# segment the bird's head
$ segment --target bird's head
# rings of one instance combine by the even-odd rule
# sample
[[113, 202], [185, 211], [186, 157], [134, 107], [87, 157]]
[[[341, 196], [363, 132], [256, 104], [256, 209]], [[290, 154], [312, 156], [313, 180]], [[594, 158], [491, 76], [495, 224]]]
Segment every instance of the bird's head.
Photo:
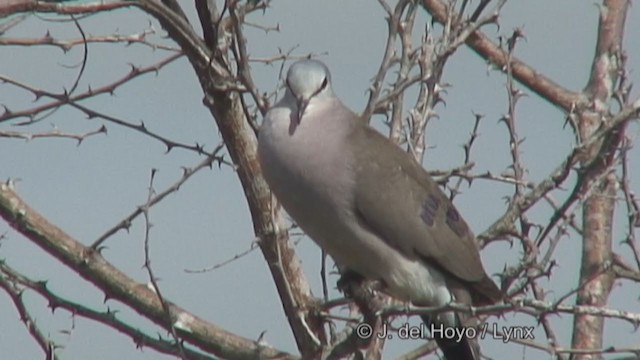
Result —
[[286, 86], [288, 91], [295, 99], [297, 107], [297, 117], [299, 123], [307, 107], [312, 99], [319, 99], [326, 96], [332, 96], [331, 81], [331, 76], [329, 70], [322, 62], [315, 60], [303, 60], [295, 63], [289, 68], [286, 79]]

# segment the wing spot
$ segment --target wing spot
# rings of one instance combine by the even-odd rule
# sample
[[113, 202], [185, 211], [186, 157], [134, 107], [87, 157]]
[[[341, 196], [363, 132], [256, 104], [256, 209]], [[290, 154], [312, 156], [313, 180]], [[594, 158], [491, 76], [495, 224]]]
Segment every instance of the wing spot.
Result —
[[436, 214], [440, 206], [440, 200], [433, 195], [429, 195], [422, 205], [420, 215], [423, 221], [429, 226], [434, 226]]
[[466, 230], [464, 224], [460, 221], [461, 219], [459, 214], [455, 208], [452, 206], [448, 208], [446, 215], [446, 222], [450, 229], [459, 236], [465, 236]]

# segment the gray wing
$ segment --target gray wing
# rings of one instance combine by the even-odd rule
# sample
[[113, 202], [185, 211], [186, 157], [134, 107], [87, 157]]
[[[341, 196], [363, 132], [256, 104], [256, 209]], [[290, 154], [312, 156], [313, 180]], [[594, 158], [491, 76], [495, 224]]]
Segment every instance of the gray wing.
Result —
[[355, 169], [358, 184], [355, 196], [356, 211], [365, 224], [392, 246], [409, 258], [420, 258], [436, 266], [466, 283], [478, 287], [485, 294], [484, 299], [497, 300], [500, 296], [500, 291], [485, 273], [473, 235], [468, 226], [444, 193], [435, 182], [417, 162], [401, 149], [379, 133], [364, 124], [363, 131], [354, 131], [350, 139], [355, 158]]

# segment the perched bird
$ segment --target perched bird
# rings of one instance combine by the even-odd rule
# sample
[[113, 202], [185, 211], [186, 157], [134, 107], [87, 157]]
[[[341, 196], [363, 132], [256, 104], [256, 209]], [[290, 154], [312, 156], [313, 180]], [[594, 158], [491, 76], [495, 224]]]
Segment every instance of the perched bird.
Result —
[[[445, 194], [415, 159], [374, 129], [343, 104], [332, 90], [330, 71], [321, 61], [304, 60], [294, 63], [287, 72], [285, 96], [266, 113], [259, 134], [259, 160], [267, 183], [284, 208], [310, 238], [329, 254], [337, 264], [370, 279], [381, 281], [386, 293], [398, 299], [422, 306], [441, 306], [453, 302], [477, 305], [491, 304], [502, 299], [502, 293], [484, 271], [473, 234]], [[466, 338], [457, 341], [436, 331], [432, 333], [448, 360], [480, 359], [477, 339]], [[466, 324], [467, 315], [463, 313], [445, 312], [432, 317], [423, 317], [426, 323], [460, 329]]]

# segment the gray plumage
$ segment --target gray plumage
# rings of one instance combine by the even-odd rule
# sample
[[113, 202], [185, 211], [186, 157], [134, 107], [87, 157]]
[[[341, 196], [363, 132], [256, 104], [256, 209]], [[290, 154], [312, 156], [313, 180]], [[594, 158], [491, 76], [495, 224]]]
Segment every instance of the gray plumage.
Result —
[[[381, 281], [390, 295], [417, 305], [438, 306], [454, 301], [476, 305], [490, 304], [501, 299], [502, 293], [484, 271], [473, 234], [441, 189], [412, 157], [368, 125], [340, 101], [333, 92], [329, 70], [323, 63], [313, 60], [303, 60], [293, 64], [288, 71], [286, 80], [287, 88], [284, 97], [267, 112], [259, 134], [259, 158], [265, 178], [281, 204], [304, 231], [340, 265], [368, 278]], [[475, 341], [453, 342], [435, 338], [448, 359], [478, 359], [479, 355]], [[446, 326], [460, 327], [465, 318], [464, 314], [444, 313], [428, 321]]]

